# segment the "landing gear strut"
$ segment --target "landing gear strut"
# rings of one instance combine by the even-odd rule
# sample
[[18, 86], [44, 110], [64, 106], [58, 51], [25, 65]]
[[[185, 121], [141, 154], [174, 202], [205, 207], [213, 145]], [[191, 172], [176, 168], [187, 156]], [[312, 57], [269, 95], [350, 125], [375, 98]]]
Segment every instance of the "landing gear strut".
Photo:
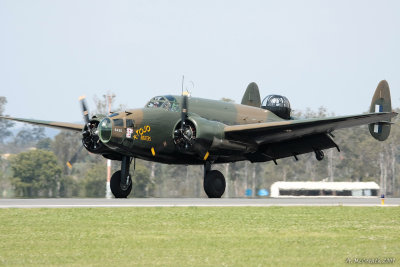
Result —
[[224, 177], [222, 173], [217, 170], [211, 170], [211, 165], [208, 161], [204, 166], [204, 188], [205, 192], [209, 198], [221, 198], [225, 190], [226, 186], [226, 182]]
[[124, 156], [123, 157], [121, 163], [121, 170], [114, 173], [111, 178], [110, 185], [111, 190], [115, 198], [127, 198], [127, 197], [130, 193], [132, 189], [132, 181], [130, 173], [129, 175], [129, 170], [131, 161], [130, 157]]
[[315, 155], [317, 160], [320, 161], [324, 159], [324, 152], [321, 150], [315, 150]]

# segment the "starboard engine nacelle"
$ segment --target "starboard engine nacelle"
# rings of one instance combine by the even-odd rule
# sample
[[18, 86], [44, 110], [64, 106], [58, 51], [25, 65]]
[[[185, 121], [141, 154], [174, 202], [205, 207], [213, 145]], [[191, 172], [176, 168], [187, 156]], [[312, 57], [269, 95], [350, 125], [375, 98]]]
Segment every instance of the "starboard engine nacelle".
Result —
[[247, 144], [237, 143], [225, 139], [224, 129], [226, 125], [222, 123], [205, 119], [201, 117], [194, 116], [188, 118], [185, 122], [183, 134], [181, 134], [181, 121], [176, 125], [173, 136], [175, 145], [180, 152], [191, 154], [196, 154], [201, 160], [207, 160], [208, 156], [218, 156], [223, 151], [231, 151], [232, 153], [241, 152], [248, 152], [253, 148]]
[[[391, 99], [390, 91], [389, 86], [386, 80], [382, 80], [378, 85], [373, 96], [370, 108], [370, 113], [388, 112], [392, 112]], [[378, 123], [369, 124], [369, 130], [372, 136], [376, 139], [380, 141], [384, 141], [389, 137], [391, 128], [391, 121], [376, 122]]]
[[219, 139], [219, 140], [224, 138], [224, 124], [216, 121], [212, 121], [199, 117], [194, 116], [190, 116], [184, 121], [183, 132], [182, 129], [182, 121], [178, 122], [174, 129], [173, 135], [173, 139], [176, 146], [178, 150], [185, 153], [189, 153], [196, 154], [205, 160], [209, 156], [207, 154], [215, 139]]

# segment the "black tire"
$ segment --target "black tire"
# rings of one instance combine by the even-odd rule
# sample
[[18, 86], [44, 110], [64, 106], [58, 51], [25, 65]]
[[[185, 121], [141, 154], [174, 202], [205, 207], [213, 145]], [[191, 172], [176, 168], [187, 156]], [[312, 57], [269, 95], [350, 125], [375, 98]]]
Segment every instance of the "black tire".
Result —
[[114, 173], [111, 178], [110, 185], [111, 190], [115, 198], [127, 198], [127, 197], [130, 193], [132, 189], [132, 182], [131, 177], [129, 177], [130, 181], [130, 185], [129, 186], [126, 190], [122, 190], [120, 186], [121, 178], [121, 171], [118, 171]]
[[315, 152], [316, 158], [319, 162], [320, 161], [324, 159], [324, 152], [322, 150], [318, 150]]
[[212, 170], [212, 171], [207, 172], [205, 177], [204, 180], [204, 188], [205, 192], [209, 198], [221, 198], [221, 197], [224, 193], [226, 186], [226, 182], [224, 177], [222, 173], [216, 170]]

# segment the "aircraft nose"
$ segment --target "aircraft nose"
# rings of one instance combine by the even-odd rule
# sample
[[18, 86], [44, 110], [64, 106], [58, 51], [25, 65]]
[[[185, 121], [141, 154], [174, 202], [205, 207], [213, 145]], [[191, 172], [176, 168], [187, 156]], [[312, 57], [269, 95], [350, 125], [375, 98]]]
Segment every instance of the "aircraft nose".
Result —
[[112, 134], [112, 123], [111, 119], [107, 117], [100, 121], [98, 129], [99, 133], [99, 137], [102, 142], [105, 143], [109, 142], [111, 138]]

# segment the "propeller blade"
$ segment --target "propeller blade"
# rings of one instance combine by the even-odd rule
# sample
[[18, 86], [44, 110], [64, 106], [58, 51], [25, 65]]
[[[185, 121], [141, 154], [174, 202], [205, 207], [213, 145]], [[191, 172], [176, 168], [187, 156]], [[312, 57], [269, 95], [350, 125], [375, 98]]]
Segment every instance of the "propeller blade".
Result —
[[89, 122], [89, 114], [85, 98], [86, 98], [85, 96], [81, 96], [79, 99], [80, 101], [82, 110], [85, 123], [88, 124]]
[[[181, 151], [190, 152], [195, 152], [199, 158], [203, 159], [204, 161], [208, 159], [209, 154], [208, 150], [207, 145], [200, 142], [196, 138], [196, 130], [194, 125], [188, 119], [188, 92], [184, 92], [182, 95], [181, 116], [181, 125], [180, 129], [176, 129], [174, 132], [174, 140], [175, 144]], [[155, 156], [157, 149], [152, 148], [151, 153]]]
[[68, 160], [66, 164], [70, 170], [71, 168], [72, 170], [72, 165], [76, 160], [79, 154], [82, 150], [83, 146], [80, 146], [78, 150], [77, 150], [69, 161]]
[[182, 104], [181, 117], [181, 130], [182, 134], [184, 130], [184, 125], [187, 118], [188, 110], [188, 98], [187, 94], [183, 94]]

